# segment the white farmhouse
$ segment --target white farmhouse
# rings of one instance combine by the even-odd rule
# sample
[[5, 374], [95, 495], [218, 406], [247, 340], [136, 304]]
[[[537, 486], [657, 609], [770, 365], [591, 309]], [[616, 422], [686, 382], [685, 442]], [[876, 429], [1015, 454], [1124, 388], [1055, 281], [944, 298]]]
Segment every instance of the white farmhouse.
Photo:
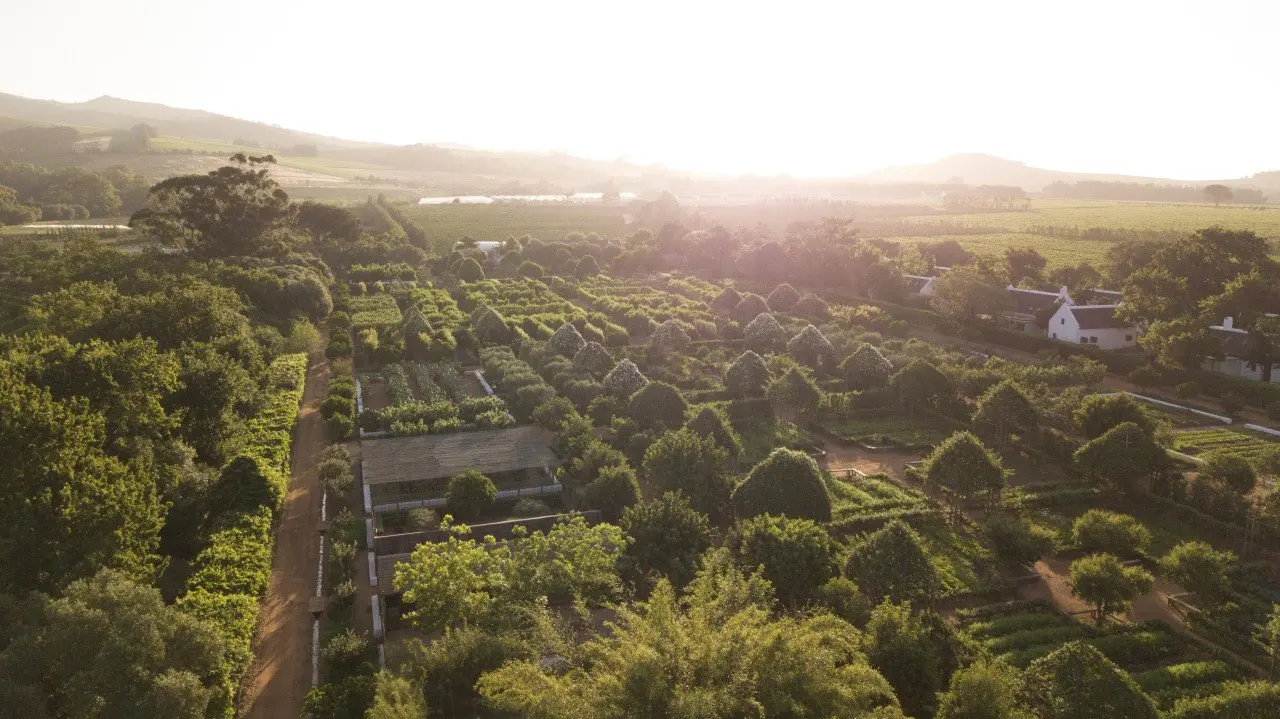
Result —
[[1202, 368], [1216, 373], [1259, 381], [1280, 382], [1280, 365], [1273, 366], [1270, 371], [1262, 364], [1248, 361], [1252, 339], [1250, 331], [1235, 327], [1233, 317], [1225, 317], [1221, 325], [1208, 327], [1212, 336], [1219, 341], [1221, 348], [1221, 359], [1207, 357], [1202, 364]]
[[923, 296], [931, 296], [935, 294], [935, 288], [934, 288], [936, 277], [914, 275], [904, 274], [903, 277], [905, 285], [910, 293]]
[[1058, 304], [1069, 306], [1074, 304], [1066, 286], [1062, 286], [1058, 292], [1043, 291], [1016, 287], [1010, 284], [1006, 288], [1009, 299], [1009, 307], [1001, 313], [999, 320], [1002, 325], [1018, 331], [1040, 335], [1046, 334], [1039, 324], [1040, 319]]
[[1053, 339], [1065, 342], [1091, 345], [1107, 351], [1135, 347], [1138, 331], [1136, 327], [1119, 319], [1115, 313], [1119, 305], [1082, 305], [1062, 304], [1050, 318], [1048, 329], [1049, 336]]

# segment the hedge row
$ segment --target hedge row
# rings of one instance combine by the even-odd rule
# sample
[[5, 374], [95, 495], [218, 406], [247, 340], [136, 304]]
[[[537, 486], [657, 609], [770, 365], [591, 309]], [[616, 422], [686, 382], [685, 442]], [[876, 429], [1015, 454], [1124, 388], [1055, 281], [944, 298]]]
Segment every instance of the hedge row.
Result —
[[[193, 572], [177, 605], [184, 611], [213, 623], [220, 631], [226, 647], [220, 680], [208, 716], [234, 717], [235, 713], [235, 695], [242, 677], [252, 660], [251, 644], [260, 600], [268, 588], [274, 543], [273, 516], [278, 507], [264, 504], [255, 508], [229, 512], [215, 519], [208, 544], [193, 560]], [[261, 471], [279, 490], [274, 496], [283, 497], [286, 489], [293, 430], [297, 420], [308, 365], [305, 353], [278, 357], [267, 370], [266, 381], [267, 400], [258, 415], [248, 422], [249, 438], [240, 456], [254, 459]]]

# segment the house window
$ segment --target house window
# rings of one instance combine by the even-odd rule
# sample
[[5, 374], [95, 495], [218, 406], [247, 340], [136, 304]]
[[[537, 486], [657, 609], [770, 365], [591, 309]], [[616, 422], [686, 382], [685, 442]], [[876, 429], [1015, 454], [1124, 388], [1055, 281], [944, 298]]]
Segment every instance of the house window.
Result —
[[1089, 338], [1089, 342], [1093, 344], [1096, 344], [1098, 339], [1096, 336], [1092, 336]]
[[1088, 342], [1088, 338], [1083, 336], [1079, 338], [1079, 342], [1082, 344], [1087, 344]]
[[1129, 334], [1125, 334], [1125, 341], [1128, 342], [1133, 341], [1133, 335]]
[[1060, 318], [1060, 323], [1061, 325], [1065, 325], [1065, 318]]

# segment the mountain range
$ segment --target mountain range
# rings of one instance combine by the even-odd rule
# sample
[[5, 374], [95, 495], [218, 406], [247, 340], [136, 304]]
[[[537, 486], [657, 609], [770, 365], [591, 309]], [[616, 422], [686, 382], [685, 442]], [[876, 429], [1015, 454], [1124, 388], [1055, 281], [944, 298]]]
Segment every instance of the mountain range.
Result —
[[960, 178], [969, 185], [1008, 185], [1036, 192], [1050, 183], [1092, 180], [1183, 185], [1216, 182], [1271, 191], [1280, 190], [1280, 173], [1260, 173], [1252, 178], [1191, 183], [1163, 178], [1059, 171], [983, 154], [955, 154], [931, 163], [888, 167], [842, 179], [810, 180], [799, 178], [731, 178], [676, 171], [660, 166], [585, 159], [559, 153], [525, 153], [495, 152], [444, 144], [398, 146], [331, 137], [203, 111], [104, 96], [84, 102], [66, 103], [0, 93], [0, 131], [26, 125], [69, 125], [87, 133], [125, 129], [142, 122], [157, 127], [160, 136], [194, 141], [185, 145], [195, 154], [226, 155], [227, 146], [247, 144], [285, 154], [300, 145], [315, 145], [319, 161], [294, 166], [297, 171], [335, 179], [359, 177], [357, 172], [423, 187], [439, 180], [441, 191], [530, 191], [572, 187], [578, 189], [615, 179], [637, 186], [688, 192], [731, 192], [747, 187], [775, 186], [777, 192], [839, 191], [857, 184], [941, 184]]

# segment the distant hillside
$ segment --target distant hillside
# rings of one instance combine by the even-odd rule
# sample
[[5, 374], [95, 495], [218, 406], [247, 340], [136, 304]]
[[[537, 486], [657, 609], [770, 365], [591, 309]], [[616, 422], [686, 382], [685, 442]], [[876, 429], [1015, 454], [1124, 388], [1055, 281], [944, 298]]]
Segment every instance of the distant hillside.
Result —
[[137, 102], [106, 96], [80, 103], [64, 103], [46, 100], [38, 100], [0, 93], [0, 117], [22, 120], [35, 124], [57, 124], [106, 130], [123, 129], [141, 123], [153, 124], [164, 135], [230, 142], [237, 140], [250, 140], [265, 147], [285, 147], [301, 144], [314, 144], [321, 147], [345, 148], [368, 147], [371, 143], [357, 142], [297, 131], [197, 110], [181, 109], [158, 104]]
[[1024, 163], [983, 154], [956, 154], [925, 164], [887, 167], [859, 176], [858, 180], [877, 183], [944, 183], [953, 178], [961, 178], [969, 185], [1002, 185], [1017, 186], [1033, 192], [1056, 181], [1074, 182], [1087, 180], [1168, 184], [1192, 184], [1169, 179], [1110, 174], [1065, 172], [1028, 166]]

